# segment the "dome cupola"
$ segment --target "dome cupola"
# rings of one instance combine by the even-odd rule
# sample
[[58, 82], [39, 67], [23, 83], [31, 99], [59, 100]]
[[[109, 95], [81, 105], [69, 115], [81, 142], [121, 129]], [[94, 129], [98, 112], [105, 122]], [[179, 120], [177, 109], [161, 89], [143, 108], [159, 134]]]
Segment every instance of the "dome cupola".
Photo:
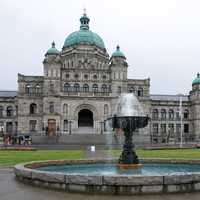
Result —
[[120, 49], [119, 45], [118, 44], [114, 53], [113, 53], [111, 57], [119, 57], [126, 58], [124, 54]]
[[192, 85], [199, 84], [200, 84], [200, 73], [198, 71], [196, 79], [193, 80]]
[[89, 30], [89, 24], [90, 20], [88, 16], [86, 14], [84, 10], [84, 14], [80, 19], [81, 26], [80, 24], [80, 30], [72, 33], [66, 38], [64, 43], [63, 48], [65, 48], [73, 46], [80, 44], [94, 45], [100, 48], [105, 49], [105, 46], [103, 41], [99, 35]]
[[48, 49], [48, 50], [45, 55], [45, 56], [52, 55], [59, 55], [60, 53], [55, 47], [55, 43], [53, 40], [52, 45], [52, 47]]

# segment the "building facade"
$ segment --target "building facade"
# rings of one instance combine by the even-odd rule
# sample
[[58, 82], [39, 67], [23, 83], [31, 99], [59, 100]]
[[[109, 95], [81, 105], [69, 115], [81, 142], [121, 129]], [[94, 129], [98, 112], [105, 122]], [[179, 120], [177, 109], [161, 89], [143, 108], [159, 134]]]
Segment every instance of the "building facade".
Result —
[[147, 135], [150, 141], [154, 143], [180, 142], [182, 133], [184, 141], [191, 141], [200, 138], [200, 75], [193, 81], [191, 92], [187, 95], [156, 95], [150, 94], [150, 79], [128, 79], [127, 74], [128, 64], [125, 56], [118, 45], [113, 55], [109, 56], [107, 52], [103, 41], [100, 36], [90, 30], [88, 16], [84, 13], [80, 20], [80, 30], [72, 33], [67, 37], [61, 51], [57, 50], [53, 41], [52, 46], [46, 53], [43, 63], [43, 76], [29, 76], [18, 74], [18, 91], [0, 91], [0, 132], [6, 134], [46, 134], [50, 135], [63, 134], [82, 134], [86, 133], [101, 134], [104, 132], [104, 121], [115, 112], [117, 99], [122, 93], [133, 93], [137, 96], [143, 107], [146, 114], [152, 118], [148, 126], [135, 134]]

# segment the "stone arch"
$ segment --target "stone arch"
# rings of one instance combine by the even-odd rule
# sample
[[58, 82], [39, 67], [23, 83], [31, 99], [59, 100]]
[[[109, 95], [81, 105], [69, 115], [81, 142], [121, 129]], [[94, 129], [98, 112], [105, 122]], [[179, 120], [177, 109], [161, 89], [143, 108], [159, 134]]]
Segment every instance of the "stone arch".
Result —
[[79, 111], [78, 116], [78, 127], [93, 127], [94, 125], [94, 121], [93, 112], [91, 110], [87, 109], [83, 109]]
[[98, 115], [97, 109], [92, 105], [88, 104], [82, 104], [78, 106], [77, 106], [74, 113], [74, 118], [77, 122], [78, 120], [78, 113], [82, 110], [84, 109], [89, 110], [93, 113], [93, 118], [94, 122], [96, 119], [97, 121]]

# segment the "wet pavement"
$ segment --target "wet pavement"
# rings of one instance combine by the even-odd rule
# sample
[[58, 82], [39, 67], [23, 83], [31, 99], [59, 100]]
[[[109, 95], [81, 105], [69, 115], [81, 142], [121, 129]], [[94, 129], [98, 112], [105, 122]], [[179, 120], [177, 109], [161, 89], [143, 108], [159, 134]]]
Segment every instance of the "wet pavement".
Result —
[[199, 200], [200, 198], [200, 193], [191, 193], [181, 194], [155, 195], [133, 196], [109, 196], [97, 195], [75, 194], [55, 191], [51, 191], [46, 189], [40, 188], [35, 187], [21, 183], [16, 180], [14, 175], [12, 169], [1, 169], [0, 167], [0, 200], [58, 200], [101, 200], [148, 200]]

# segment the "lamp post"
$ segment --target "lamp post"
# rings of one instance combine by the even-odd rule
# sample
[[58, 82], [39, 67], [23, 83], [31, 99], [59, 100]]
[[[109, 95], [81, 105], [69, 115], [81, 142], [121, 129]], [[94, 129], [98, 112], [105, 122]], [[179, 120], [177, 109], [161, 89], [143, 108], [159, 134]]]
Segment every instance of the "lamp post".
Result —
[[70, 119], [69, 122], [69, 135], [73, 134], [72, 133], [72, 123], [73, 123]]
[[180, 133], [180, 148], [182, 148], [183, 144], [183, 123], [182, 108], [182, 96], [184, 95], [180, 94], [179, 95], [179, 107], [180, 121], [181, 128]]

